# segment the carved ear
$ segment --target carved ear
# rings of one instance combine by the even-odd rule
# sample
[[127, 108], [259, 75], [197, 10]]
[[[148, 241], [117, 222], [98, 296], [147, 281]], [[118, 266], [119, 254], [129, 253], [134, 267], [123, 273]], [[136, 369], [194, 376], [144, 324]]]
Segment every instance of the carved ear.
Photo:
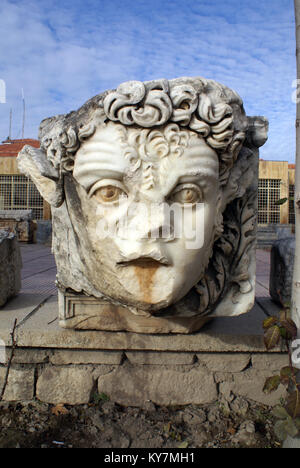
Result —
[[27, 145], [19, 152], [17, 159], [18, 167], [21, 172], [31, 179], [36, 186], [42, 196], [51, 206], [58, 207], [64, 202], [64, 195], [62, 181], [59, 172], [49, 161], [46, 156], [46, 153], [41, 149], [34, 148]]
[[248, 128], [246, 141], [251, 145], [258, 148], [264, 145], [268, 138], [268, 134], [269, 124], [268, 120], [264, 117], [258, 116], [248, 117]]

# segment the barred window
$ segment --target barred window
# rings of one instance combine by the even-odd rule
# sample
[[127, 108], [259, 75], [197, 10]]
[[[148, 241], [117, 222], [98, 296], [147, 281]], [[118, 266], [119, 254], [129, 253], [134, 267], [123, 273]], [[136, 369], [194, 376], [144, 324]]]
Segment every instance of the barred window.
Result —
[[280, 199], [280, 188], [281, 180], [275, 179], [259, 179], [258, 196], [258, 224], [280, 224], [280, 206], [274, 203]]
[[23, 175], [0, 175], [0, 209], [7, 210], [14, 210], [31, 209], [33, 212], [33, 219], [43, 219], [43, 199], [38, 191], [30, 179]]
[[289, 187], [289, 223], [291, 224], [295, 224], [295, 217], [294, 202], [294, 198], [295, 186], [292, 184], [290, 184]]

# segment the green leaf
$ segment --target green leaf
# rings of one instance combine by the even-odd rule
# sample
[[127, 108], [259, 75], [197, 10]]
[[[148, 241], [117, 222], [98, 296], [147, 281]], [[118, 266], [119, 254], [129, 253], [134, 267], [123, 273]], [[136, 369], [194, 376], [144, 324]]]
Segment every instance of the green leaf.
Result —
[[280, 339], [281, 335], [280, 328], [278, 325], [274, 325], [266, 330], [264, 334], [264, 342], [267, 349], [268, 350], [269, 350], [275, 347], [278, 343]]
[[280, 322], [284, 320], [286, 320], [287, 317], [289, 317], [289, 309], [285, 308], [281, 310], [280, 309], [279, 316], [279, 320]]
[[298, 433], [298, 429], [295, 424], [293, 420], [290, 418], [286, 420], [287, 424], [286, 425], [286, 430], [288, 434], [292, 437], [295, 437]]
[[186, 441], [184, 441], [180, 444], [179, 444], [177, 448], [187, 448], [188, 446], [188, 442]]
[[288, 434], [286, 428], [286, 420], [280, 420], [276, 422], [274, 426], [274, 432], [278, 439], [282, 441], [284, 441], [287, 437]]
[[286, 410], [283, 406], [277, 406], [272, 409], [272, 415], [277, 418], [280, 419], [285, 419], [289, 417], [290, 417]]
[[294, 375], [296, 375], [298, 371], [298, 369], [288, 366], [281, 368], [280, 375], [281, 383], [287, 385]]
[[278, 322], [278, 318], [273, 316], [266, 318], [263, 322], [263, 328], [266, 329], [270, 328], [270, 327]]
[[274, 202], [274, 205], [279, 206], [277, 205], [281, 205], [287, 202], [288, 200], [288, 198], [286, 197], [281, 199], [280, 199]]
[[164, 424], [163, 431], [167, 434], [169, 434], [171, 429], [171, 422], [168, 422], [165, 426]]
[[272, 376], [266, 379], [265, 384], [263, 390], [264, 393], [268, 394], [276, 390], [277, 390], [278, 387], [280, 383], [280, 376], [278, 375], [274, 375], [276, 376]]
[[281, 440], [285, 440], [288, 434], [292, 437], [295, 437], [298, 433], [298, 429], [295, 424], [291, 417], [286, 418], [288, 419], [277, 421], [274, 426], [274, 431], [277, 437]]
[[299, 432], [300, 430], [300, 418], [296, 418], [295, 420], [294, 418], [294, 423], [298, 430]]
[[289, 337], [288, 333], [286, 329], [287, 328], [281, 327], [280, 328], [280, 334], [283, 339], [288, 339]]
[[297, 335], [297, 327], [294, 321], [290, 318], [285, 318], [287, 319], [281, 320], [281, 326], [285, 328], [290, 338], [295, 338]]
[[300, 416], [300, 394], [298, 389], [297, 389], [288, 396], [287, 400], [286, 409], [289, 415], [294, 419], [298, 416]]

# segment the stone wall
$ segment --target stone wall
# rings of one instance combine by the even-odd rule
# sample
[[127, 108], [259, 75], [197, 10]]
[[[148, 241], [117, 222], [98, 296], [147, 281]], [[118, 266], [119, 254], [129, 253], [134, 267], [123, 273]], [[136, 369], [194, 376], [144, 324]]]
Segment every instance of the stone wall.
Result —
[[[266, 378], [277, 373], [281, 367], [288, 364], [287, 355], [279, 352], [271, 353], [223, 352], [177, 352], [81, 350], [29, 348], [17, 348], [15, 352], [4, 397], [5, 401], [20, 401], [36, 399], [46, 403], [82, 404], [86, 404], [98, 393], [106, 394], [113, 401], [122, 405], [141, 406], [145, 401], [150, 400], [157, 404], [164, 405], [206, 404], [219, 400], [225, 402], [232, 402], [237, 395], [268, 405], [276, 405], [285, 394], [285, 390], [282, 386], [275, 392], [270, 395], [265, 395], [262, 390]], [[0, 369], [0, 390], [3, 386], [6, 367], [2, 363]], [[10, 349], [6, 348], [6, 359], [10, 354]]]
[[[0, 342], [5, 346], [6, 362], [10, 355], [11, 335], [14, 320], [18, 319], [15, 337], [17, 344], [4, 397], [6, 401], [38, 400], [49, 403], [86, 404], [98, 393], [108, 395], [111, 400], [123, 405], [141, 406], [146, 399], [161, 405], [202, 404], [217, 401], [223, 405], [235, 403], [235, 396], [245, 397], [264, 404], [276, 405], [284, 394], [284, 388], [280, 387], [275, 393], [266, 396], [262, 391], [266, 378], [278, 372], [288, 361], [287, 354], [281, 352], [280, 345], [267, 353], [264, 345], [262, 324], [267, 310], [273, 315], [281, 310], [267, 298], [260, 298], [250, 313], [235, 317], [223, 317], [211, 321], [198, 333], [174, 335], [63, 329], [58, 324], [58, 305], [56, 296], [35, 296], [20, 294], [0, 311]], [[3, 385], [6, 370], [4, 357], [0, 366], [0, 391]]]

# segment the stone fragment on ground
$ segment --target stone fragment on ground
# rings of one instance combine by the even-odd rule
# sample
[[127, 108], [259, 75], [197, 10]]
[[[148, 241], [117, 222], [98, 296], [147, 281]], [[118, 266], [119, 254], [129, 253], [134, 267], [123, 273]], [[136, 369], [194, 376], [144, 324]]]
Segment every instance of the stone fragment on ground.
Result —
[[295, 248], [295, 236], [277, 240], [274, 244], [271, 251], [271, 262], [269, 291], [271, 296], [274, 301], [282, 305], [290, 303], [291, 299], [293, 272]]
[[0, 308], [6, 303], [8, 299], [16, 295], [20, 291], [21, 285], [21, 273], [22, 263], [19, 245], [17, 239], [16, 235], [6, 230], [0, 230]]

